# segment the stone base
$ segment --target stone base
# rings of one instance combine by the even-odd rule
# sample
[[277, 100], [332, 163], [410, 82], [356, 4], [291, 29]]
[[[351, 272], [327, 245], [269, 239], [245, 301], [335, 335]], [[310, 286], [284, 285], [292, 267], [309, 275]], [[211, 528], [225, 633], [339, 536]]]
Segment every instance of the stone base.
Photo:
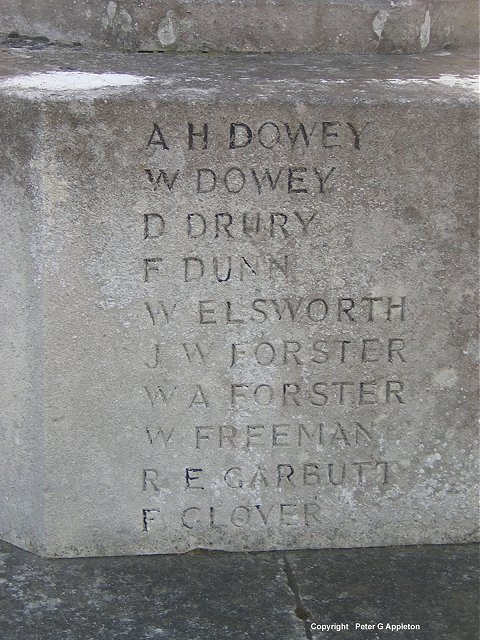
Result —
[[0, 534], [5, 540], [50, 557], [169, 553], [196, 549], [253, 550], [466, 542], [475, 538], [477, 493], [475, 416], [477, 404], [476, 339], [477, 100], [475, 94], [476, 61], [466, 52], [427, 54], [412, 58], [275, 56], [217, 57], [93, 54], [51, 48], [44, 51], [6, 50], [1, 52], [2, 170], [1, 396]]
[[[343, 637], [353, 637], [357, 640], [371, 640], [377, 630], [385, 640], [430, 640], [452, 640], [452, 628], [457, 640], [471, 640], [476, 637], [478, 628], [478, 548], [474, 545], [450, 545], [421, 547], [228, 554], [200, 552], [177, 556], [98, 558], [55, 560], [41, 559], [0, 542], [2, 591], [0, 625], [3, 640], [56, 640], [68, 634], [69, 640], [112, 640], [118, 638], [144, 638], [178, 640], [232, 640], [258, 638], [265, 640], [288, 640], [334, 638], [343, 630]], [[265, 613], [274, 612], [274, 623]], [[368, 609], [364, 606], [366, 592], [368, 596]], [[338, 627], [321, 627], [337, 622]]]

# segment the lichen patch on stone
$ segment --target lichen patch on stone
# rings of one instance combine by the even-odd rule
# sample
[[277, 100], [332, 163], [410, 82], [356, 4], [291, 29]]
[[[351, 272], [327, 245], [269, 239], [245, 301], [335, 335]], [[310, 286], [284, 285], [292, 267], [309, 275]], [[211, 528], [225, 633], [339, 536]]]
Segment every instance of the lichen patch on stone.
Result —
[[474, 75], [461, 77], [457, 75], [443, 74], [436, 78], [389, 78], [381, 80], [369, 80], [365, 82], [368, 84], [384, 84], [404, 86], [409, 85], [427, 85], [432, 82], [438, 84], [444, 85], [449, 87], [462, 88], [479, 92], [480, 88], [479, 83], [479, 76]]
[[378, 37], [379, 41], [383, 39], [383, 32], [384, 28], [389, 16], [388, 12], [384, 10], [380, 10], [375, 16], [372, 24], [373, 30]]
[[168, 10], [165, 18], [161, 20], [157, 30], [157, 36], [158, 40], [162, 46], [167, 47], [174, 45], [181, 34], [186, 31], [191, 27], [191, 21], [187, 19], [182, 19], [177, 16], [174, 11]]
[[146, 77], [138, 76], [132, 74], [114, 73], [93, 73], [73, 71], [53, 71], [51, 72], [34, 73], [29, 75], [20, 75], [9, 78], [0, 82], [0, 87], [4, 88], [51, 91], [85, 91], [106, 88], [132, 86], [138, 85], [144, 83], [147, 79]]
[[437, 78], [432, 78], [432, 81], [441, 84], [448, 86], [453, 87], [465, 88], [475, 90], [478, 92], [480, 88], [479, 85], [479, 76], [463, 76], [448, 74], [442, 74]]
[[420, 31], [420, 45], [422, 51], [426, 49], [428, 45], [430, 40], [431, 20], [429, 11], [427, 10], [425, 14], [424, 20], [421, 26]]

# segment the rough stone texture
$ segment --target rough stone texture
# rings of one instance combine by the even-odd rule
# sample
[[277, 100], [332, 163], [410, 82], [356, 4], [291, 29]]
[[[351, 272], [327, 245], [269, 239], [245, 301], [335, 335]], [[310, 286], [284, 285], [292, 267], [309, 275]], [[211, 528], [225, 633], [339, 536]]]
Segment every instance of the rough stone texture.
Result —
[[2, 202], [2, 464], [0, 468], [0, 531], [4, 539], [48, 556], [165, 553], [198, 548], [241, 550], [466, 542], [476, 538], [476, 260], [477, 137], [476, 62], [468, 53], [414, 56], [406, 58], [278, 56], [202, 57], [91, 55], [52, 51], [5, 50], [0, 59]]
[[[0, 542], [0, 627], [3, 640], [153, 640], [278, 640], [328, 640], [339, 637], [360, 640], [472, 640], [478, 636], [478, 545], [420, 547], [229, 554], [197, 552], [181, 556], [171, 556], [45, 560]], [[356, 624], [401, 624], [420, 625], [416, 631], [366, 630], [355, 628]], [[349, 629], [342, 632], [312, 630], [312, 625], [348, 623]]]
[[331, 53], [397, 52], [410, 53], [450, 46], [462, 46], [478, 42], [478, 3], [474, 0], [306, 0], [239, 0], [233, 3], [222, 0], [148, 0], [142, 3], [135, 0], [104, 1], [90, 0], [66, 0], [60, 3], [49, 0], [0, 0], [0, 32], [18, 32], [62, 41], [66, 39], [96, 46], [105, 46], [129, 50], [228, 51], [253, 52], [313, 51]]

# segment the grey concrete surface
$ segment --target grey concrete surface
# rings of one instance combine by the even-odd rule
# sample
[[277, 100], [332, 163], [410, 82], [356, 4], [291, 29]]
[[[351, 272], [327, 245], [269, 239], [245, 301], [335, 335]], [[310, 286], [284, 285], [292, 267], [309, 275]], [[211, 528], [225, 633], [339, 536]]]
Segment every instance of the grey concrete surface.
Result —
[[221, 0], [149, 0], [142, 2], [135, 0], [64, 0], [58, 3], [47, 0], [0, 0], [0, 32], [18, 32], [24, 35], [41, 36], [60, 41], [71, 40], [94, 46], [136, 51], [146, 50], [270, 52], [373, 53], [410, 53], [442, 48], [472, 45], [478, 42], [478, 3], [474, 0], [330, 0], [239, 0], [232, 2]]
[[[333, 640], [478, 640], [478, 546], [471, 545], [229, 554], [208, 552], [194, 552], [185, 555], [61, 560], [45, 560], [2, 542], [0, 548], [0, 637], [5, 640]], [[379, 629], [379, 625], [420, 625], [416, 631]], [[349, 625], [341, 631], [318, 631], [316, 626], [323, 625]], [[376, 626], [369, 630], [355, 629], [356, 624]]]
[[48, 47], [43, 50], [12, 48], [0, 52], [2, 271], [0, 316], [2, 360], [0, 394], [2, 410], [0, 484], [0, 533], [7, 540], [49, 556], [118, 555], [181, 552], [193, 549], [252, 550], [469, 542], [477, 539], [477, 266], [478, 132], [477, 61], [467, 52], [407, 56], [205, 56], [104, 54]]

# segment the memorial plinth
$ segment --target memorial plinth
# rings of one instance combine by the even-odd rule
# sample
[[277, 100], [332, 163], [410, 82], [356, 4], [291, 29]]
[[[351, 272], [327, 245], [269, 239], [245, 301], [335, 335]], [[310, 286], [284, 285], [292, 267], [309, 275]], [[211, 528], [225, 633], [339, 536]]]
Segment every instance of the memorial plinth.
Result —
[[198, 57], [123, 56], [49, 50], [36, 52], [2, 51], [0, 61], [2, 220], [0, 533], [4, 539], [47, 556], [170, 553], [198, 548], [244, 550], [388, 545], [471, 541], [476, 527], [476, 265], [477, 133], [476, 62], [468, 52], [431, 54], [399, 59], [292, 56]]

